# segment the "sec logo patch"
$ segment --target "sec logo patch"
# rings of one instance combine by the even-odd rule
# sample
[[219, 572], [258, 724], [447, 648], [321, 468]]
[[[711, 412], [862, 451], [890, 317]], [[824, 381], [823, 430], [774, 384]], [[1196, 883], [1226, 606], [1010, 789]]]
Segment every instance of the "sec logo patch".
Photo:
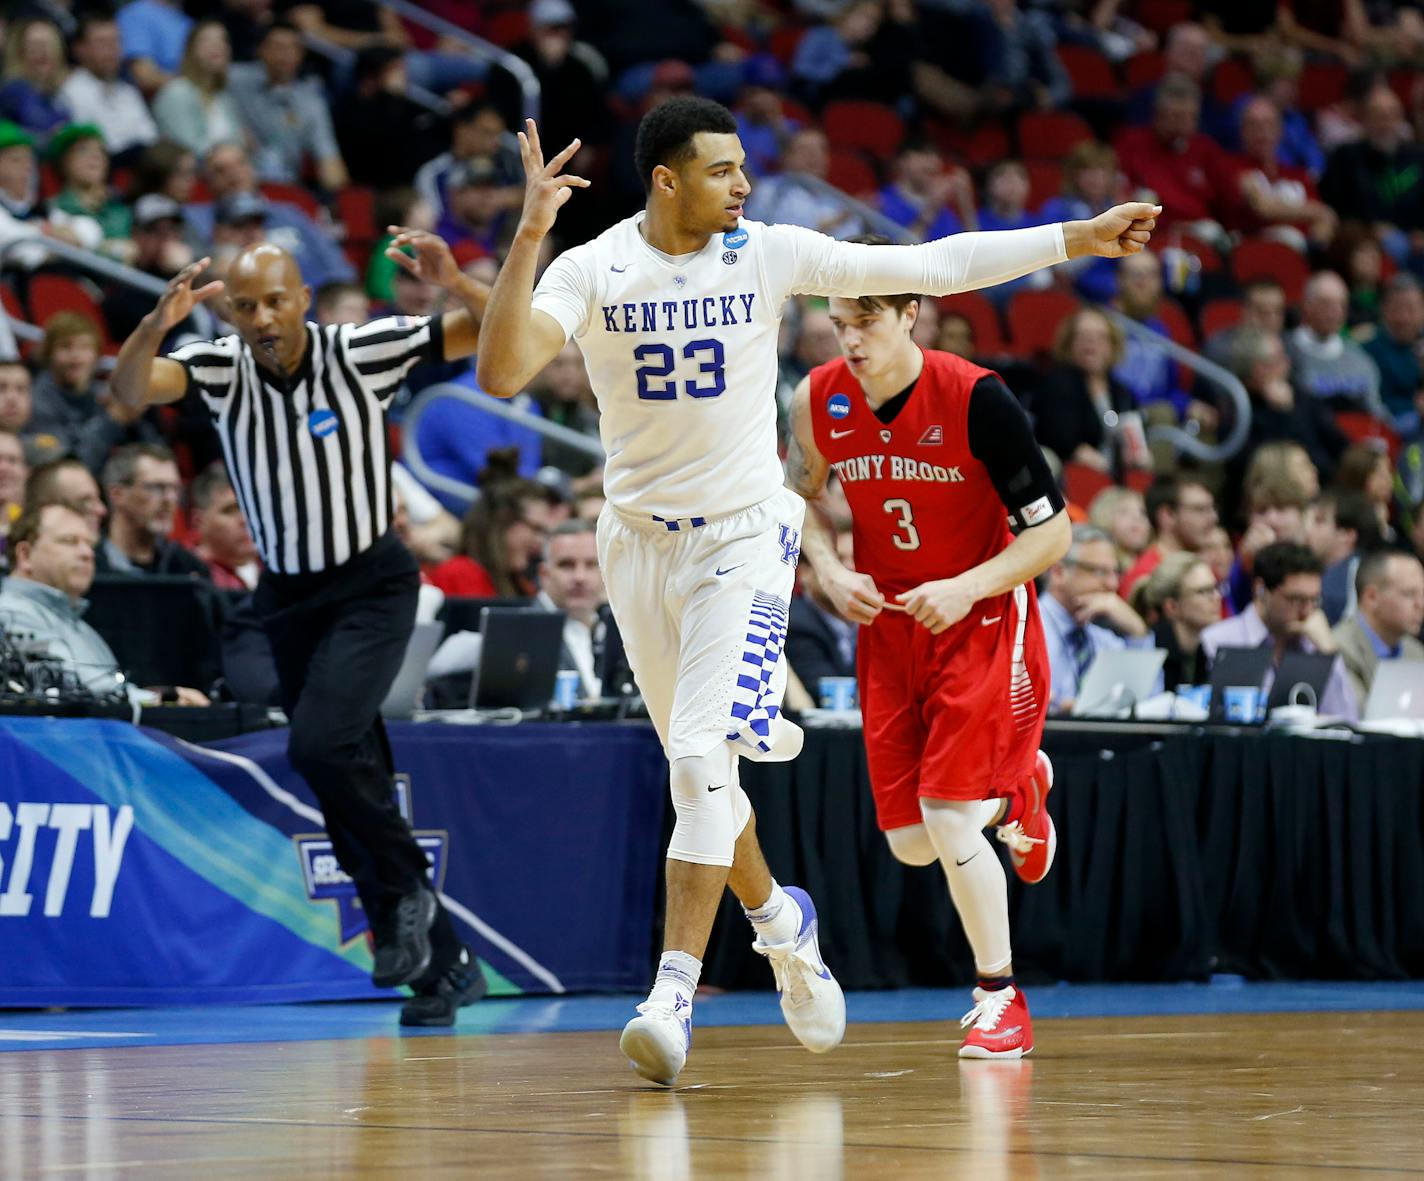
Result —
[[851, 408], [851, 403], [849, 397], [842, 393], [835, 393], [828, 399], [827, 410], [830, 416], [835, 419], [842, 419], [849, 415]]

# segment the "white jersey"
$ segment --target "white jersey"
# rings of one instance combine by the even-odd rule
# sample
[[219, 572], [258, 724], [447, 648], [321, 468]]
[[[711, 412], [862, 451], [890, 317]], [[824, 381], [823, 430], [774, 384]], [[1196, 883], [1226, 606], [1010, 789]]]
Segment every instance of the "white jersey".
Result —
[[601, 413], [601, 436], [607, 455], [603, 485], [609, 502], [620, 511], [672, 519], [724, 516], [765, 500], [784, 485], [776, 438], [777, 347], [782, 308], [790, 295], [942, 294], [1000, 282], [1065, 258], [1061, 226], [994, 234], [965, 234], [921, 247], [875, 247], [847, 244], [799, 227], [742, 221], [738, 229], [713, 236], [701, 251], [674, 259], [649, 246], [638, 229], [646, 214], [639, 213], [553, 261], [534, 291], [532, 307], [553, 317], [580, 346]]

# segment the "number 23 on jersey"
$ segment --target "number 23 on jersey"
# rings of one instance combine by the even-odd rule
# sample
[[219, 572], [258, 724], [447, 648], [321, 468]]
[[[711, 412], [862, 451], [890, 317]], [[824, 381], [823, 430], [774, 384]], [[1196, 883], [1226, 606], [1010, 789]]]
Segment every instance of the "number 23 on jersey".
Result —
[[[642, 344], [633, 350], [633, 356], [640, 364], [636, 372], [638, 399], [653, 401], [673, 401], [679, 396], [679, 382], [673, 374], [676, 363], [676, 355], [672, 347], [664, 344]], [[681, 356], [686, 361], [694, 363], [696, 376], [681, 382], [682, 392], [693, 398], [715, 398], [726, 390], [724, 347], [719, 339], [708, 338], [690, 341], [681, 349]]]

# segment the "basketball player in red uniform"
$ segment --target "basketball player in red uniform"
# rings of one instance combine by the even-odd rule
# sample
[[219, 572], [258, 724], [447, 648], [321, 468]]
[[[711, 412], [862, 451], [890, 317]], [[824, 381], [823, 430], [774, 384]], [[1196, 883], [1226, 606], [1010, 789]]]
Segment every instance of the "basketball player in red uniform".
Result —
[[[830, 300], [830, 312], [844, 356], [813, 370], [794, 392], [787, 482], [810, 503], [802, 538], [802, 557], [813, 564], [830, 606], [859, 627], [857, 665], [867, 756], [879, 823], [897, 860], [916, 866], [940, 861], [975, 958], [978, 981], [961, 1058], [1019, 1058], [1034, 1047], [1029, 1010], [1013, 978], [1005, 872], [982, 830], [996, 824], [1020, 878], [1033, 883], [1046, 876], [1057, 840], [1046, 805], [1053, 769], [1039, 748], [1049, 693], [1049, 667], [1032, 580], [1066, 555], [1072, 534], [1064, 503], [1022, 408], [998, 376], [949, 353], [921, 350], [910, 337], [920, 304], [915, 296]], [[834, 468], [852, 509], [855, 571], [838, 560], [831, 525], [817, 503]]]

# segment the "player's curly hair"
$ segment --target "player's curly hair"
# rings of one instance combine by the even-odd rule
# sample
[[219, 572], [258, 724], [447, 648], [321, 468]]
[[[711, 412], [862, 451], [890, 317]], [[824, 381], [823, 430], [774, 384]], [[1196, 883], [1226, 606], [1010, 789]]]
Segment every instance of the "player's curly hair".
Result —
[[736, 134], [738, 129], [736, 119], [726, 107], [712, 100], [694, 96], [672, 98], [658, 105], [644, 115], [638, 126], [634, 150], [635, 164], [646, 193], [651, 191], [653, 169], [660, 165], [671, 167], [685, 162], [693, 153], [693, 138], [697, 133]]

